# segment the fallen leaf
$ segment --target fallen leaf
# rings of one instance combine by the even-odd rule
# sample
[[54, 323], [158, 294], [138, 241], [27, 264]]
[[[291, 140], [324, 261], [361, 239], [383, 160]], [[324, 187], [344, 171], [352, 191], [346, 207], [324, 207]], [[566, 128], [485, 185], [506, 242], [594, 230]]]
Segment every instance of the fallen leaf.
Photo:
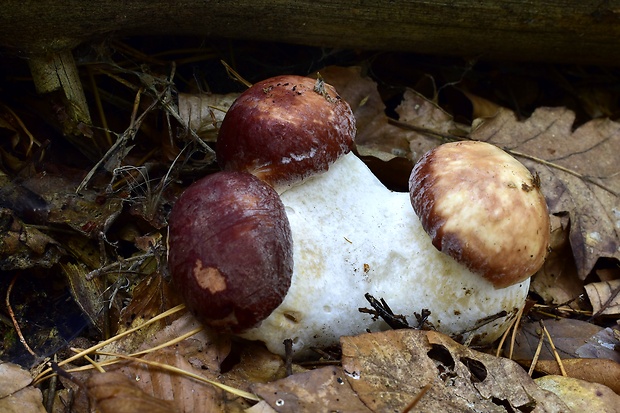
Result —
[[550, 251], [542, 267], [531, 279], [530, 290], [540, 296], [546, 304], [562, 304], [568, 302], [570, 307], [574, 309], [580, 309], [581, 301], [573, 299], [583, 293], [583, 282], [578, 276], [577, 269], [575, 264], [571, 247], [568, 239], [570, 223], [567, 215], [560, 217], [551, 214], [551, 234]]
[[169, 402], [152, 396], [141, 390], [137, 387], [136, 382], [131, 380], [123, 374], [116, 372], [108, 372], [104, 373], [93, 373], [87, 381], [86, 386], [91, 400], [101, 413], [170, 413], [181, 412]]
[[29, 412], [36, 413], [45, 413], [46, 411], [42, 403], [43, 399], [40, 389], [28, 385], [32, 382], [32, 378], [29, 372], [16, 365], [17, 364], [0, 362], [0, 411], [4, 413], [20, 413]]
[[611, 280], [613, 281], [608, 281], [586, 284], [585, 289], [595, 314], [604, 315], [616, 315], [620, 314], [620, 280]]
[[562, 398], [571, 411], [576, 413], [583, 412], [610, 413], [615, 413], [620, 412], [620, 396], [605, 386], [598, 384], [572, 378], [554, 375], [556, 376], [546, 376], [536, 379], [536, 383], [542, 388], [553, 393]]
[[540, 389], [520, 366], [513, 361], [478, 352], [457, 343], [445, 336], [431, 331], [403, 330], [393, 330], [384, 332], [341, 338], [343, 370], [351, 386], [365, 405], [374, 411], [402, 411], [427, 384], [432, 385], [415, 407], [420, 411], [463, 412], [503, 412], [507, 410], [539, 412], [566, 412], [566, 407], [558, 397]]
[[345, 413], [367, 413], [371, 412], [357, 396], [349, 384], [344, 373], [340, 367], [330, 366], [306, 372], [295, 374], [286, 378], [265, 384], [255, 384], [251, 388], [269, 404], [271, 408], [279, 413], [312, 412], [319, 412], [336, 411]]
[[404, 92], [402, 101], [396, 110], [399, 116], [398, 120], [400, 127], [406, 129], [413, 128], [406, 136], [409, 142], [409, 146], [412, 160], [416, 161], [427, 152], [442, 143], [441, 135], [464, 134], [464, 126], [456, 124], [451, 115], [443, 110], [436, 104], [410, 88]]
[[33, 227], [25, 224], [10, 210], [5, 208], [0, 208], [0, 270], [6, 271], [39, 267], [49, 268], [58, 261], [63, 254], [63, 250], [55, 240]]
[[616, 350], [620, 347], [620, 336], [617, 330], [610, 328], [606, 328], [587, 339], [585, 344], [575, 350], [576, 357], [585, 358], [597, 358], [613, 360], [620, 364], [620, 352]]
[[478, 118], [493, 117], [498, 113], [501, 108], [498, 104], [487, 99], [472, 93], [464, 89], [460, 89], [463, 94], [469, 99], [473, 107], [472, 110], [472, 115], [474, 119]]
[[266, 401], [262, 400], [253, 406], [243, 411], [246, 413], [277, 413]]
[[17, 365], [12, 363], [0, 362], [0, 398], [6, 397], [16, 392], [25, 387], [32, 382], [32, 378], [29, 372]]
[[[606, 359], [566, 359], [561, 361], [567, 376], [593, 383], [598, 383], [608, 387], [615, 392], [620, 394], [620, 364], [614, 361]], [[560, 375], [561, 371], [558, 363], [554, 360], [539, 360], [535, 367], [535, 372], [547, 375]]]
[[[569, 358], [577, 358], [576, 352], [588, 339], [603, 329], [593, 324], [579, 320], [566, 318], [561, 318], [556, 320], [545, 320], [545, 326], [549, 332], [558, 353], [562, 359]], [[521, 324], [521, 328], [516, 336], [514, 351], [512, 358], [516, 360], [532, 360], [536, 352], [542, 330], [538, 321], [526, 321]], [[543, 346], [539, 356], [539, 360], [554, 360], [554, 356], [549, 342], [545, 337]]]
[[570, 241], [581, 280], [589, 274], [599, 257], [620, 258], [619, 220], [620, 208], [617, 197], [620, 192], [620, 175], [618, 171], [617, 155], [620, 151], [620, 124], [607, 119], [594, 119], [572, 131], [575, 114], [566, 108], [539, 108], [526, 121], [519, 121], [514, 113], [506, 109], [501, 110], [497, 116], [490, 119], [479, 120], [471, 135], [472, 139], [489, 142], [507, 150], [518, 158], [533, 172], [539, 174], [542, 189], [552, 214], [569, 213], [571, 224]]

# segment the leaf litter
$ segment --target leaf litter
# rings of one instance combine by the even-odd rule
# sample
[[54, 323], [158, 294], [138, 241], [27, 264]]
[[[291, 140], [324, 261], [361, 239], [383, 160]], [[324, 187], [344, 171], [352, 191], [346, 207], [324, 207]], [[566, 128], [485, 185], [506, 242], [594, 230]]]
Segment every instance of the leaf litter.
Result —
[[[524, 368], [505, 358], [479, 353], [434, 332], [403, 330], [342, 338], [342, 358], [330, 361], [328, 367], [289, 365], [257, 344], [221, 337], [198, 327], [190, 316], [168, 315], [151, 324], [149, 320], [180, 302], [164, 276], [166, 211], [190, 178], [214, 170], [205, 142], [213, 142], [219, 121], [236, 94], [176, 94], [170, 73], [160, 76], [115, 66], [100, 69], [101, 76], [135, 78], [140, 82], [124, 95], [132, 112], [130, 126], [101, 159], [102, 169], [92, 168], [87, 176], [84, 165], [69, 170], [59, 163], [45, 174], [32, 174], [19, 179], [29, 191], [2, 204], [4, 212], [20, 225], [2, 235], [23, 241], [20, 232], [35, 234], [19, 245], [23, 262], [35, 267], [55, 266], [60, 259], [76, 300], [100, 332], [112, 320], [111, 333], [127, 333], [124, 339], [111, 340], [88, 370], [74, 357], [58, 364], [69, 373], [61, 378], [66, 388], [58, 393], [57, 403], [75, 403], [73, 411], [86, 411], [94, 401], [102, 411], [131, 411], [151, 405], [150, 411], [195, 411], [198, 407], [214, 411], [320, 411], [337, 408], [343, 411], [417, 411], [429, 406], [440, 411], [568, 411], [562, 400], [537, 386], [526, 373], [527, 360], [538, 359], [536, 374], [549, 375], [560, 373], [553, 351], [538, 355], [540, 337], [534, 323], [525, 321], [513, 342]], [[532, 291], [540, 302], [528, 308], [527, 317], [534, 321], [551, 316], [576, 323], [550, 333], [564, 361], [566, 373], [613, 387], [617, 374], [618, 327], [612, 321], [617, 318], [617, 273], [597, 266], [604, 258], [617, 265], [620, 179], [618, 175], [619, 123], [606, 119], [593, 119], [574, 127], [575, 113], [563, 107], [540, 107], [526, 118], [462, 88], [461, 92], [472, 104], [475, 121], [458, 121], [436, 101], [446, 89], [434, 90], [431, 100], [410, 88], [403, 88], [397, 103], [386, 104], [391, 95], [366, 74], [368, 68], [332, 66], [318, 70], [325, 81], [334, 85], [354, 109], [358, 125], [357, 151], [379, 177], [392, 189], [405, 190], [410, 168], [423, 153], [443, 142], [462, 139], [486, 140], [508, 150], [540, 177], [541, 185], [555, 219], [556, 243], [545, 267], [533, 278]], [[0, 126], [11, 133], [14, 151], [1, 148], [9, 173], [22, 169], [45, 144], [22, 123], [7, 118]], [[48, 227], [21, 225], [20, 203], [32, 192], [45, 202], [42, 212]], [[154, 145], [161, 147], [161, 157], [148, 156], [140, 134], [152, 127], [152, 117], [161, 115], [161, 132], [149, 132]], [[161, 364], [192, 372], [215, 383], [231, 385], [228, 391], [161, 368]], [[596, 328], [584, 329], [576, 320], [595, 314], [605, 329], [583, 320], [579, 322]], [[610, 113], [603, 108], [598, 110], [589, 102], [589, 113]], [[69, 231], [50, 230], [49, 224], [69, 227]], [[143, 363], [122, 358], [132, 354], [144, 359]], [[529, 345], [523, 335], [531, 330]], [[123, 356], [111, 360], [105, 353]], [[94, 129], [93, 140], [102, 139]]]

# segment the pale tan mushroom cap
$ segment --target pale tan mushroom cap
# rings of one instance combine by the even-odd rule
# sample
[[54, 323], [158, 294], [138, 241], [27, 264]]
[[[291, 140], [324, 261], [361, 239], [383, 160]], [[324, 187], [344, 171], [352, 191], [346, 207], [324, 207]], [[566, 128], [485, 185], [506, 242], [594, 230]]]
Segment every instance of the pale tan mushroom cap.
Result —
[[542, 266], [549, 248], [550, 226], [547, 205], [537, 182], [528, 169], [510, 155], [495, 146], [483, 142], [468, 141], [445, 144], [438, 147], [423, 156], [413, 169], [409, 182], [411, 201], [414, 209], [436, 248], [490, 281], [497, 288], [502, 288], [519, 282], [531, 276]]

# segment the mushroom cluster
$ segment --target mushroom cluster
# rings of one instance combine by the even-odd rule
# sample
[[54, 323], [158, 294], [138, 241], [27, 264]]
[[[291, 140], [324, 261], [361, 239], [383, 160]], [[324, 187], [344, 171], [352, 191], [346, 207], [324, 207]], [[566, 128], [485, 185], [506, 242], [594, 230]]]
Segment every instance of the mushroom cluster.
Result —
[[207, 326], [264, 342], [273, 353], [284, 354], [283, 340], [291, 338], [296, 355], [303, 355], [311, 348], [336, 344], [340, 336], [385, 329], [386, 323], [358, 310], [368, 306], [365, 293], [385, 299], [394, 313], [409, 315], [429, 308], [431, 322], [440, 332], [479, 344], [490, 343], [502, 334], [526, 299], [530, 276], [541, 267], [549, 245], [549, 215], [537, 181], [525, 167], [502, 150], [490, 144], [471, 141], [445, 144], [429, 152], [415, 165], [410, 178], [410, 194], [388, 191], [352, 151], [356, 122], [349, 106], [332, 87], [319, 80], [295, 76], [279, 76], [256, 84], [241, 95], [228, 111], [219, 133], [216, 151], [222, 171], [191, 184], [174, 205], [169, 221], [169, 267], [174, 280], [191, 311]]

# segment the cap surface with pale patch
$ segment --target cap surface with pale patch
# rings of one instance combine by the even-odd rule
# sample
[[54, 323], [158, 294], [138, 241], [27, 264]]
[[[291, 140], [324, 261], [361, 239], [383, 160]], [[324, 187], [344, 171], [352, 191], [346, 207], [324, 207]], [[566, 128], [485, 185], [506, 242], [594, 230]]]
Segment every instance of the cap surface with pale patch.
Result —
[[441, 145], [423, 156], [413, 169], [409, 182], [412, 205], [436, 248], [490, 281], [499, 289], [527, 279], [542, 266], [549, 247], [550, 226], [547, 206], [536, 178], [518, 161], [496, 146], [482, 142], [468, 141]]

